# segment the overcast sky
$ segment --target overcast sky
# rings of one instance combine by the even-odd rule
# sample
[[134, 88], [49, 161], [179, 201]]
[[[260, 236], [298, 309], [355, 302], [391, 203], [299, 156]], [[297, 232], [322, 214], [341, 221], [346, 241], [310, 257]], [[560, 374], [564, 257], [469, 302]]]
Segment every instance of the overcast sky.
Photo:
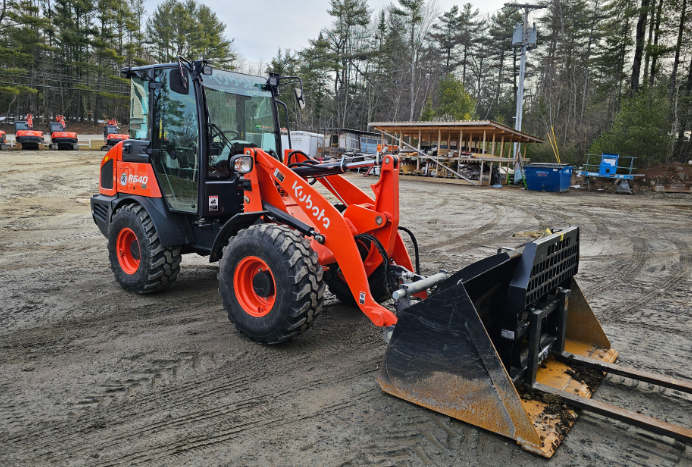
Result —
[[[279, 48], [284, 49], [299, 50], [308, 45], [308, 40], [316, 37], [321, 29], [331, 24], [331, 17], [326, 13], [330, 0], [198, 0], [198, 2], [208, 5], [226, 25], [226, 35], [234, 40], [234, 49], [247, 63], [267, 63], [276, 53]], [[434, 0], [439, 13], [445, 11], [455, 4], [460, 6], [468, 1], [484, 15], [499, 9], [505, 0]], [[368, 0], [371, 11], [378, 11], [390, 4], [393, 0]], [[145, 7], [149, 15], [162, 0], [145, 0]]]

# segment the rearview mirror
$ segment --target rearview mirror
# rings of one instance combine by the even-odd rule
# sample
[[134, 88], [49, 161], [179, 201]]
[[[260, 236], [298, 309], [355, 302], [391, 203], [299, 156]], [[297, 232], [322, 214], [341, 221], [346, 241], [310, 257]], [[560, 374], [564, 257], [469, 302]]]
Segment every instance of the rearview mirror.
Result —
[[294, 91], [296, 100], [301, 110], [305, 108], [306, 104], [304, 99], [303, 94], [302, 88], [295, 88]]

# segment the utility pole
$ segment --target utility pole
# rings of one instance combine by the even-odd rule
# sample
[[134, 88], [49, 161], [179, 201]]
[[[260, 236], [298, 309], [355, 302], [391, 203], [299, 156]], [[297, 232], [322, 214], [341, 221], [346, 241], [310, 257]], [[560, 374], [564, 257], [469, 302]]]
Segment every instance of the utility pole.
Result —
[[[524, 94], [524, 84], [527, 54], [528, 50], [535, 47], [537, 39], [535, 25], [529, 29], [528, 17], [531, 10], [542, 9], [546, 7], [534, 4], [508, 3], [504, 5], [512, 7], [523, 9], [523, 20], [522, 24], [515, 27], [512, 42], [513, 47], [521, 46], [520, 65], [520, 73], [516, 99], [515, 131], [522, 131], [523, 100]], [[513, 146], [514, 168], [514, 182], [516, 183], [522, 179], [523, 175], [520, 162], [520, 144], [515, 142]]]

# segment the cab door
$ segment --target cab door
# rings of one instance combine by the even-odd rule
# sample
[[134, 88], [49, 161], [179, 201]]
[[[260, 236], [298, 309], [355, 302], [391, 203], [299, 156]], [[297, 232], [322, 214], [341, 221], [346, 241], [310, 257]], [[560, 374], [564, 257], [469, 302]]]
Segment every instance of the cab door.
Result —
[[193, 83], [186, 69], [181, 73], [180, 68], [155, 69], [154, 87], [152, 85], [152, 120], [151, 159], [161, 189], [169, 209], [172, 211], [197, 214], [200, 164], [199, 150], [200, 146], [199, 121], [198, 108]]

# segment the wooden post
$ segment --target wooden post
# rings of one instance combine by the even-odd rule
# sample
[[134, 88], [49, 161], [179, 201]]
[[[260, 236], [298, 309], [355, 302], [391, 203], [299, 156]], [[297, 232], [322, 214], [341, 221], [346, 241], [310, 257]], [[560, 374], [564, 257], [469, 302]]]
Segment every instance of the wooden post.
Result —
[[[500, 157], [504, 157], [504, 134], [501, 139], [500, 151]], [[499, 169], [501, 172], [501, 170], [503, 166], [501, 161], [499, 164]], [[501, 178], [501, 184], [502, 182], [502, 176]]]
[[481, 162], [480, 172], [479, 179], [479, 183], [482, 187], [483, 183], [483, 176], [484, 162], [482, 159]]
[[494, 132], [493, 133], [491, 147], [491, 154], [494, 155], [495, 155], [495, 142], [496, 136]]
[[[420, 169], [420, 153], [417, 153], [416, 156], [416, 170], [419, 171]], [[418, 137], [417, 150], [420, 151], [421, 147], [421, 131], [419, 128]]]
[[451, 131], [448, 131], [447, 146], [447, 157], [450, 157], [451, 153]]
[[458, 152], [457, 166], [456, 168], [459, 172], [461, 161], [462, 154], [461, 156], [463, 141], [463, 131], [461, 128], [459, 133], [458, 148]]
[[488, 181], [488, 185], [492, 185], [492, 177], [494, 162], [491, 162], [490, 165], [490, 172]]
[[438, 177], [440, 176], [439, 163], [439, 159], [441, 148], [441, 129], [438, 129], [438, 140], [436, 160], [437, 163], [435, 168], [436, 170], [436, 176]]
[[483, 133], [482, 150], [481, 150], [484, 155], [486, 152], [486, 132], [484, 129]]

